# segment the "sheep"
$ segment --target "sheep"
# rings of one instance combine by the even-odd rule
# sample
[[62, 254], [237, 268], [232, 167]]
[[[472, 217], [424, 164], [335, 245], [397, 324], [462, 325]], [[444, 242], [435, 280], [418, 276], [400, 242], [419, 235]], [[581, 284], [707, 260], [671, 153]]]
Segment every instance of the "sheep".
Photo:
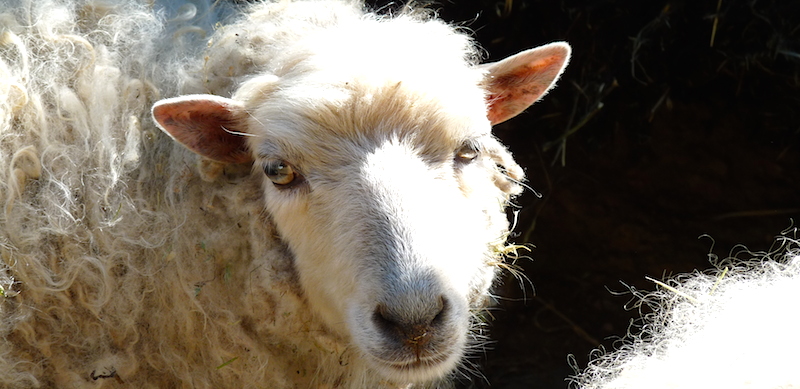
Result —
[[745, 249], [729, 260], [716, 261], [714, 270], [674, 276], [665, 282], [656, 281], [661, 290], [648, 293], [634, 291], [639, 305], [653, 310], [644, 316], [634, 332], [619, 341], [618, 347], [610, 353], [597, 352], [587, 368], [571, 379], [573, 387], [587, 389], [660, 388], [800, 388], [800, 373], [797, 369], [797, 351], [800, 347], [797, 329], [800, 319], [797, 298], [800, 293], [800, 242], [787, 233], [779, 237], [770, 252], [753, 253]]
[[408, 6], [392, 15], [379, 15], [352, 1], [268, 1], [240, 8], [223, 24], [213, 20], [213, 10], [194, 3], [168, 9], [146, 2], [94, 0], [6, 0], [0, 16], [0, 224], [0, 388], [97, 388], [102, 387], [181, 388], [372, 388], [447, 387], [449, 379], [470, 369], [464, 358], [483, 341], [483, 310], [511, 245], [505, 207], [522, 189], [523, 172], [490, 128], [520, 113], [552, 88], [569, 60], [570, 47], [562, 41], [527, 50], [495, 63], [479, 64], [481, 51], [467, 32], [436, 19], [432, 12]]

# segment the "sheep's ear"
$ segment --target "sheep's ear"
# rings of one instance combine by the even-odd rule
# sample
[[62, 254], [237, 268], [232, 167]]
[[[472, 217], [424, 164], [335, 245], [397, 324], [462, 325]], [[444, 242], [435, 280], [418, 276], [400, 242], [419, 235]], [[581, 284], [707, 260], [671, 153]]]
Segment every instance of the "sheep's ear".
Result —
[[234, 100], [212, 95], [189, 95], [180, 97], [167, 99], [158, 102], [153, 106], [152, 115], [159, 127], [177, 141], [196, 153], [207, 158], [221, 162], [230, 163], [244, 163], [253, 161], [252, 156], [248, 150], [244, 130], [246, 113], [242, 104]]
[[488, 70], [486, 83], [488, 91], [487, 101], [488, 107], [488, 117], [492, 125], [503, 122], [517, 115], [539, 99], [551, 89], [564, 70], [570, 58], [571, 48], [566, 42], [556, 42], [527, 50], [497, 62], [481, 65], [484, 69]]

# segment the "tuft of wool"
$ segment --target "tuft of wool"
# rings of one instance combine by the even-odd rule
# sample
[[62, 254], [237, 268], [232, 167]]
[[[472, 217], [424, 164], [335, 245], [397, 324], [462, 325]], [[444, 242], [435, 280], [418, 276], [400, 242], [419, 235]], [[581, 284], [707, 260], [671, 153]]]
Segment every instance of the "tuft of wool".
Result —
[[[298, 371], [305, 381], [313, 382], [313, 373], [299, 361], [304, 353], [325, 348], [326, 335], [305, 309], [296, 285], [287, 252], [258, 204], [261, 184], [239, 171], [225, 169], [215, 183], [204, 182], [195, 166], [197, 158], [157, 129], [150, 118], [150, 107], [161, 96], [175, 94], [191, 75], [173, 69], [191, 68], [184, 46], [189, 36], [169, 34], [192, 20], [175, 19], [146, 2], [40, 0], [2, 2], [0, 18], [0, 201], [3, 207], [0, 216], [0, 388], [55, 387], [104, 387], [123, 381], [135, 387], [220, 387], [222, 382], [250, 388], [267, 381], [274, 371]], [[270, 344], [291, 331], [319, 332], [320, 336], [297, 336], [274, 354]], [[329, 354], [338, 361], [344, 350], [330, 340]], [[268, 265], [247, 258], [274, 258]]]
[[635, 292], [641, 303], [654, 310], [643, 317], [639, 333], [625, 337], [616, 351], [597, 356], [582, 373], [572, 378], [573, 387], [589, 389], [662, 388], [800, 388], [800, 372], [797, 368], [800, 337], [797, 333], [800, 325], [800, 305], [796, 299], [800, 294], [800, 241], [781, 236], [774, 249], [767, 253], [747, 253], [718, 263], [714, 270], [676, 276], [664, 282], [658, 290], [648, 293]]

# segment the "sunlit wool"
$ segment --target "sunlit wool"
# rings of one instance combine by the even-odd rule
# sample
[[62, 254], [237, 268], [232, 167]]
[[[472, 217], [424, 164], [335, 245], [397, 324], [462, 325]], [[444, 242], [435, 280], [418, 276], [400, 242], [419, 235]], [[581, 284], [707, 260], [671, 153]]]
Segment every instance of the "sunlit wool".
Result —
[[800, 294], [800, 246], [796, 240], [781, 237], [772, 253], [740, 253], [738, 258], [720, 262], [714, 271], [681, 275], [667, 281], [667, 287], [640, 296], [641, 302], [655, 310], [643, 318], [640, 332], [624, 338], [618, 350], [597, 357], [575, 380], [576, 387], [585, 388], [745, 388], [800, 388], [800, 371], [797, 367], [800, 338], [796, 335], [800, 324], [800, 305], [796, 299]]

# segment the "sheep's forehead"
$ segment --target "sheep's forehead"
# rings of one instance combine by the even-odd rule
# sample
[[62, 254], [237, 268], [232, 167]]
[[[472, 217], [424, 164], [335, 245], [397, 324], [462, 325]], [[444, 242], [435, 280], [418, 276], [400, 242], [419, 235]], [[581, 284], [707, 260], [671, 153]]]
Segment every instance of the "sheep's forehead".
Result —
[[471, 87], [461, 85], [445, 87], [440, 84], [427, 88], [411, 81], [386, 81], [376, 86], [374, 82], [353, 79], [330, 84], [302, 84], [283, 90], [251, 110], [251, 131], [258, 135], [251, 139], [251, 146], [259, 156], [284, 158], [309, 168], [348, 163], [386, 141], [396, 139], [412, 147], [423, 157], [434, 160], [447, 157], [465, 140], [480, 138], [489, 134], [490, 125], [487, 119], [484, 93], [476, 84]]
[[269, 154], [275, 152], [294, 163], [317, 164], [335, 164], [357, 156], [359, 149], [352, 146], [373, 147], [389, 139], [399, 139], [416, 147], [423, 157], [434, 158], [448, 154], [466, 139], [488, 134], [491, 128], [486, 115], [485, 91], [482, 86], [486, 72], [473, 66], [472, 61], [476, 50], [470, 38], [442, 22], [402, 16], [391, 20], [379, 18], [360, 18], [309, 31], [276, 53], [265, 68], [266, 72], [275, 76], [274, 84], [248, 85], [235, 96], [246, 102], [255, 122], [249, 130], [260, 136], [249, 141], [256, 154]]

